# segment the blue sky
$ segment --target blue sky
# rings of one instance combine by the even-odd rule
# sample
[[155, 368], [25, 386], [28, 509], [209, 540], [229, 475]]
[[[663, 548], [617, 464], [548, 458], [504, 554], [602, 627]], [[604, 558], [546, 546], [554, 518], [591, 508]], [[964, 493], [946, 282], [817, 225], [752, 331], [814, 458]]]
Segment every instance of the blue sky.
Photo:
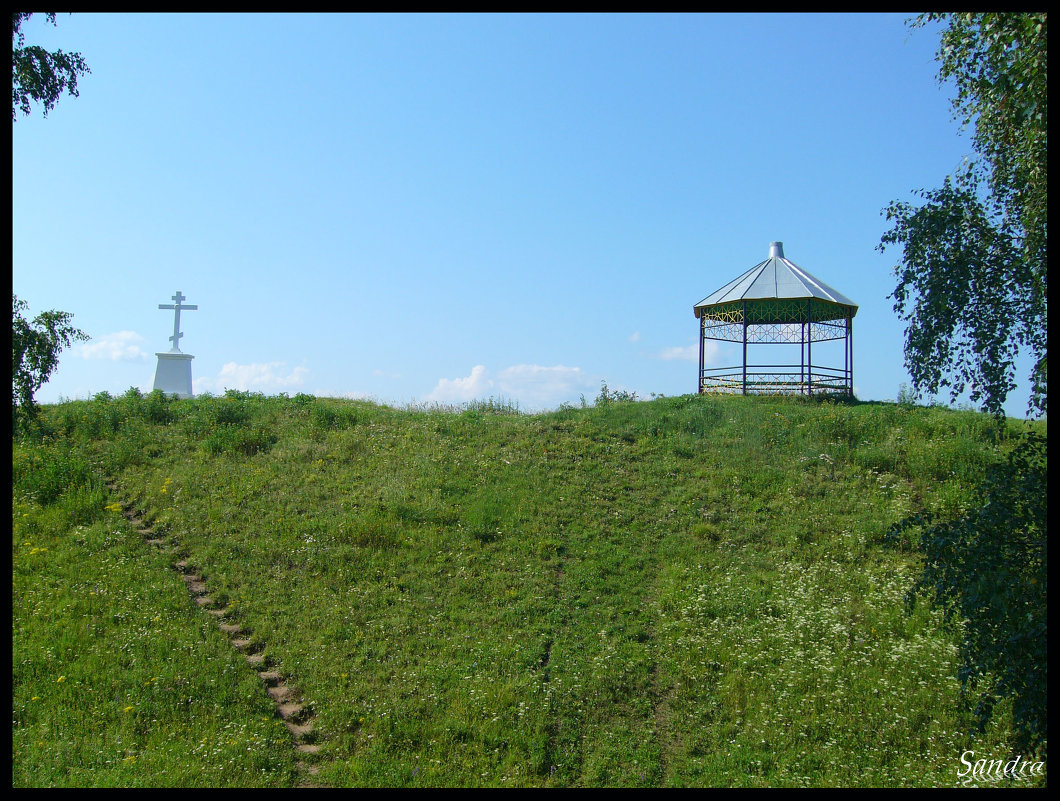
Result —
[[[950, 115], [947, 90], [937, 84], [936, 29], [909, 30], [902, 14], [662, 15], [264, 15], [60, 14], [55, 28], [36, 15], [24, 27], [28, 42], [81, 53], [93, 72], [44, 119], [39, 107], [13, 124], [13, 289], [31, 310], [68, 310], [93, 340], [65, 351], [59, 369], [36, 396], [42, 403], [152, 386], [157, 353], [169, 350], [173, 313], [157, 309], [179, 289], [198, 310], [183, 313], [181, 349], [192, 356], [195, 393], [234, 389], [368, 398], [395, 404], [504, 397], [531, 411], [596, 397], [602, 383], [644, 396], [695, 392], [698, 329], [692, 305], [768, 256], [770, 241], [783, 241], [786, 257], [860, 304], [854, 323], [855, 391], [864, 400], [894, 399], [909, 377], [903, 365], [903, 325], [891, 308], [897, 250], [875, 251], [887, 224], [880, 211], [893, 199], [914, 200], [913, 190], [939, 186], [972, 147]], [[1010, 415], [1025, 417], [1027, 385], [1025, 379], [1006, 405]]]

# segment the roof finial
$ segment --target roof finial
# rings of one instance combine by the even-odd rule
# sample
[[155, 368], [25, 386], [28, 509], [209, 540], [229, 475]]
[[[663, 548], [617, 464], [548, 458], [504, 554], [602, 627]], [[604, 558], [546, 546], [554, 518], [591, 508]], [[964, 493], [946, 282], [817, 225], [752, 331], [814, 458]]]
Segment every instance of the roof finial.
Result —
[[778, 258], [784, 258], [783, 247], [783, 242], [778, 241], [770, 242], [769, 259]]

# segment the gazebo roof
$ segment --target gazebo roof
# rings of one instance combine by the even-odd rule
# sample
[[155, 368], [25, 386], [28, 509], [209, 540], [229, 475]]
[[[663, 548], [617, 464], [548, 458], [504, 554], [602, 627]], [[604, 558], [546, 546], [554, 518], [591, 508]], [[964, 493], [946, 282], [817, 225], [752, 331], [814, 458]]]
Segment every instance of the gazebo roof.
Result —
[[756, 265], [740, 276], [705, 298], [693, 307], [697, 318], [704, 307], [741, 301], [813, 298], [851, 308], [856, 315], [857, 306], [854, 302], [784, 257], [782, 242], [773, 242], [770, 246], [770, 255], [768, 259]]

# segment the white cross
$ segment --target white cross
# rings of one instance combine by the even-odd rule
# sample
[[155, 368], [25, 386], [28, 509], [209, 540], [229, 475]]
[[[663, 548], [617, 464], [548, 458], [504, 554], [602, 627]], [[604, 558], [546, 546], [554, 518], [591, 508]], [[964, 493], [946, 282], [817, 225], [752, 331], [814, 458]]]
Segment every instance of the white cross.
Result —
[[181, 305], [181, 303], [186, 297], [178, 290], [172, 298], [177, 303], [173, 304], [160, 304], [158, 309], [175, 309], [174, 331], [173, 335], [169, 339], [174, 343], [171, 352], [180, 352], [179, 345], [179, 340], [184, 335], [179, 331], [180, 323], [180, 312], [183, 310], [197, 310], [197, 305]]

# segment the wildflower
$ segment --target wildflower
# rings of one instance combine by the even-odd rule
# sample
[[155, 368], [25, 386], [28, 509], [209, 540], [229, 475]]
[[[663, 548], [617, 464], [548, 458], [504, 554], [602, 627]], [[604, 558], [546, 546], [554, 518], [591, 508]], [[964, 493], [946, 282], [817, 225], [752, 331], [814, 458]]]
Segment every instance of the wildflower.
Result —
[[126, 706], [123, 711], [126, 713], [133, 711], [136, 708], [133, 706]]
[[62, 683], [65, 681], [66, 677], [65, 676], [61, 676], [57, 678], [57, 683]]

